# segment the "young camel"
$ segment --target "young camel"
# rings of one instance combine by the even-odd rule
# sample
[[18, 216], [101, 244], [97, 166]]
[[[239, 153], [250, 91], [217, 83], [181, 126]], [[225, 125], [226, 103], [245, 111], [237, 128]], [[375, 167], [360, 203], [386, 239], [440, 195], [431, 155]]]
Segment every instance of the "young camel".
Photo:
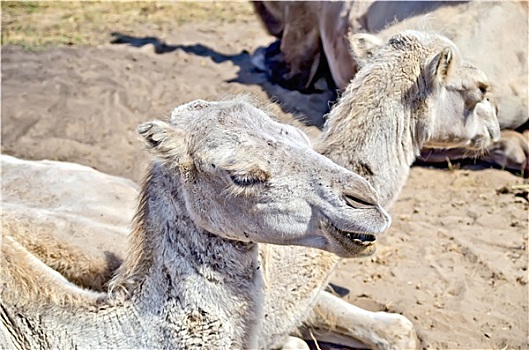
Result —
[[389, 216], [376, 202], [376, 193], [366, 180], [334, 163], [312, 150], [306, 136], [294, 128], [273, 121], [264, 113], [241, 98], [231, 101], [212, 103], [197, 100], [173, 110], [172, 124], [159, 121], [148, 122], [139, 127], [138, 131], [149, 152], [156, 157], [142, 187], [128, 255], [111, 282], [108, 294], [85, 290], [69, 282], [18, 243], [16, 232], [3, 232], [0, 316], [2, 321], [0, 336], [1, 348], [198, 348], [204, 346], [219, 349], [255, 348], [262, 311], [262, 274], [258, 260], [258, 242], [277, 244], [296, 244], [323, 249], [347, 257], [365, 254], [371, 250], [376, 235], [389, 227]]
[[[438, 35], [413, 31], [406, 31], [391, 37], [386, 43], [369, 34], [357, 34], [350, 37], [352, 52], [361, 68], [329, 115], [322, 133], [314, 148], [339, 164], [364, 176], [378, 191], [382, 206], [390, 208], [406, 182], [411, 164], [424, 146], [449, 148], [463, 146], [475, 149], [482, 149], [498, 138], [500, 131], [494, 108], [487, 99], [488, 82], [485, 74], [473, 66], [463, 61], [456, 46], [450, 40]], [[357, 308], [322, 290], [340, 259], [324, 252], [292, 247], [270, 247], [268, 267], [273, 278], [268, 281], [265, 302], [265, 312], [268, 316], [263, 325], [260, 340], [260, 348], [280, 348], [284, 343], [289, 328], [291, 333], [303, 323], [310, 329], [324, 330], [316, 333], [323, 341], [329, 330], [346, 337], [342, 340], [354, 338], [374, 349], [402, 349], [416, 347], [412, 323], [401, 315], [369, 312]], [[285, 265], [296, 266], [297, 275], [303, 278], [287, 280], [289, 272], [284, 269]]]
[[[355, 33], [366, 32], [387, 38], [403, 30], [425, 28], [439, 32], [451, 39], [460, 49], [466, 60], [479, 66], [494, 83], [491, 96], [498, 108], [498, 119], [502, 130], [515, 129], [521, 132], [529, 128], [528, 97], [528, 52], [526, 43], [528, 36], [528, 1], [377, 1], [362, 1], [311, 2], [307, 1], [283, 2], [270, 1], [254, 2], [255, 10], [268, 32], [280, 39], [280, 43], [256, 51], [252, 60], [258, 68], [266, 72], [271, 79], [290, 89], [310, 89], [321, 77], [323, 69], [315, 70], [320, 64], [328, 65], [330, 76], [338, 89], [344, 89], [357, 72], [357, 65], [349, 54], [346, 34], [348, 30]], [[445, 162], [447, 158], [454, 160], [478, 156], [482, 159], [516, 171], [524, 171], [526, 175], [529, 170], [527, 142], [520, 134], [507, 131], [502, 133], [500, 140], [487, 150], [488, 156], [482, 157], [465, 149], [452, 149], [448, 152], [438, 149], [423, 149], [423, 157], [426, 162]]]
[[[352, 53], [363, 67], [330, 113], [323, 133], [317, 142], [317, 150], [335, 161], [364, 175], [380, 193], [383, 206], [390, 207], [398, 195], [408, 176], [409, 168], [422, 146], [443, 147], [467, 146], [478, 149], [485, 147], [500, 134], [494, 107], [487, 100], [487, 78], [481, 71], [463, 61], [455, 45], [448, 40], [437, 35], [410, 31], [395, 36], [385, 43], [370, 35], [358, 34], [351, 37]], [[346, 337], [342, 341], [355, 338], [374, 348], [415, 348], [414, 330], [410, 321], [398, 314], [372, 313], [357, 308], [322, 290], [340, 259], [320, 251], [293, 247], [261, 246], [262, 263], [267, 273], [264, 310], [265, 316], [259, 342], [260, 348], [280, 348], [291, 333], [304, 323], [321, 332], [319, 339], [325, 339], [327, 331], [332, 330]], [[292, 278], [292, 270], [296, 273], [297, 278]]]

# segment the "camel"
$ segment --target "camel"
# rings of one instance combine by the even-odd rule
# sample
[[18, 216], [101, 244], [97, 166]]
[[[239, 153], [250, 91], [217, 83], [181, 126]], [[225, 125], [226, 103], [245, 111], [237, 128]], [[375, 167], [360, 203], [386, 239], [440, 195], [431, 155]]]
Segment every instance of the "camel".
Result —
[[[494, 107], [487, 99], [488, 78], [478, 69], [463, 61], [457, 47], [450, 41], [438, 35], [411, 31], [399, 34], [384, 42], [373, 35], [357, 34], [350, 37], [352, 53], [363, 67], [329, 114], [325, 128], [319, 139], [315, 140], [317, 150], [331, 159], [363, 175], [378, 191], [383, 206], [389, 208], [395, 200], [407, 178], [410, 166], [422, 147], [429, 145], [433, 147], [454, 147], [485, 148], [500, 135]], [[297, 332], [298, 328], [310, 329], [322, 339], [339, 336], [344, 343], [354, 338], [371, 347], [381, 349], [412, 348], [416, 346], [413, 324], [401, 315], [382, 312], [374, 313], [362, 310], [322, 290], [340, 259], [317, 250], [288, 247], [261, 245], [260, 252], [262, 265], [266, 278], [264, 312], [265, 316], [259, 338], [259, 348], [268, 349], [292, 345], [290, 335], [308, 336]], [[292, 270], [299, 278], [292, 279]]]
[[[136, 199], [139, 189], [137, 184], [129, 179], [103, 174], [89, 167], [73, 163], [52, 161], [28, 161], [1, 154], [2, 184], [2, 232], [17, 231], [17, 242], [46, 262], [47, 265], [67, 276], [70, 281], [81, 286], [89, 286], [98, 291], [104, 291], [103, 287], [111, 278], [126, 254], [127, 247], [125, 238], [129, 230], [128, 226], [134, 216]], [[101, 271], [100, 266], [106, 266], [106, 271]]]
[[[279, 45], [275, 44], [265, 51], [259, 49], [257, 56], [264, 55], [265, 59], [253, 58], [271, 79], [290, 89], [308, 89], [319, 79], [313, 67], [327, 63], [330, 76], [338, 89], [344, 89], [358, 69], [355, 61], [348, 53], [348, 45], [345, 37], [348, 30], [354, 33], [367, 32], [386, 38], [405, 29], [434, 30], [451, 39], [459, 48], [466, 59], [481, 68], [494, 83], [491, 89], [490, 98], [498, 106], [498, 117], [501, 129], [523, 132], [529, 126], [528, 97], [527, 45], [528, 31], [527, 2], [438, 1], [394, 2], [383, 1], [301, 2], [254, 2], [255, 10], [268, 32], [280, 39]], [[471, 157], [476, 157], [518, 172], [529, 173], [529, 155], [524, 139], [514, 132], [505, 132], [489, 151], [476, 154], [465, 148], [453, 149], [447, 152], [425, 148], [422, 158], [427, 162], [434, 162]], [[303, 88], [300, 88], [299, 77], [303, 77]], [[499, 34], [503, 40], [494, 40]]]
[[1, 283], [1, 325], [0, 340], [3, 348], [198, 348], [206, 344], [212, 348], [227, 349], [255, 348], [262, 318], [263, 276], [258, 259], [258, 243], [300, 245], [322, 249], [345, 257], [362, 256], [373, 250], [377, 234], [385, 230], [390, 222], [389, 216], [377, 203], [377, 194], [366, 180], [332, 162], [312, 149], [307, 137], [295, 128], [275, 122], [244, 98], [220, 102], [195, 101], [176, 108], [172, 113], [171, 122], [151, 121], [138, 126], [138, 133], [148, 152], [155, 158], [141, 188], [128, 254], [109, 284], [109, 292], [102, 293], [84, 289], [71, 283], [32, 254], [17, 241], [17, 231], [3, 232]]
[[[404, 31], [385, 41], [368, 34], [357, 34], [350, 37], [352, 54], [362, 67], [329, 114], [323, 132], [315, 143], [315, 149], [335, 162], [364, 176], [378, 192], [383, 207], [390, 208], [404, 185], [409, 173], [409, 169], [423, 146], [440, 147], [465, 147], [473, 149], [483, 149], [499, 138], [500, 131], [494, 107], [487, 98], [488, 79], [483, 72], [463, 60], [454, 42], [436, 34], [412, 31]], [[414, 348], [416, 344], [413, 324], [401, 315], [382, 313], [371, 313], [357, 308], [322, 290], [340, 259], [321, 252], [310, 252], [294, 247], [278, 249], [274, 248], [271, 264], [288, 261], [291, 266], [309, 266], [302, 285], [287, 286], [296, 292], [285, 298], [284, 271], [278, 265], [269, 267], [277, 277], [270, 281], [265, 300], [265, 312], [273, 313], [281, 323], [263, 322], [261, 348], [277, 348], [281, 346], [281, 339], [286, 339], [285, 329], [300, 328], [302, 319], [306, 329], [317, 329], [321, 340], [331, 330], [347, 339], [355, 338], [371, 348], [382, 349]]]

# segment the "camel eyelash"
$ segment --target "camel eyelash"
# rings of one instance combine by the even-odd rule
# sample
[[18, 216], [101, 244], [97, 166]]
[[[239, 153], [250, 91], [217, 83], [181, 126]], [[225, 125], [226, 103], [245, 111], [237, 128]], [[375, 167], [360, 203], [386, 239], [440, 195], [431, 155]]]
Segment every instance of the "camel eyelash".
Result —
[[257, 167], [255, 167], [247, 171], [235, 170], [229, 171], [228, 173], [232, 183], [241, 188], [248, 188], [265, 183], [269, 179], [270, 175], [269, 173]]
[[259, 184], [264, 182], [264, 180], [260, 178], [253, 176], [250, 174], [230, 174], [230, 178], [232, 182], [236, 185], [240, 187], [248, 187]]
[[267, 180], [255, 176], [251, 173], [229, 172], [228, 175], [232, 185], [225, 188], [222, 195], [231, 196], [238, 196], [249, 197], [259, 192], [258, 189], [262, 188], [261, 185]]

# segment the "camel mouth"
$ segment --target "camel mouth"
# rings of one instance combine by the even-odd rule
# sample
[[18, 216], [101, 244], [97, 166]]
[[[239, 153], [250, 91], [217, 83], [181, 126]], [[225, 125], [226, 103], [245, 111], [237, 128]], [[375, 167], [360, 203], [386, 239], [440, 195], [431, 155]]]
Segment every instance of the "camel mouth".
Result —
[[366, 232], [358, 232], [340, 229], [334, 225], [329, 221], [325, 221], [323, 225], [332, 238], [336, 240], [341, 246], [354, 255], [362, 253], [361, 255], [371, 255], [376, 249], [376, 244], [377, 240], [375, 234]]
[[376, 243], [376, 235], [369, 233], [360, 233], [349, 231], [342, 230], [338, 228], [331, 223], [329, 225], [332, 230], [337, 234], [347, 239], [354, 244], [362, 246], [367, 246], [372, 245]]

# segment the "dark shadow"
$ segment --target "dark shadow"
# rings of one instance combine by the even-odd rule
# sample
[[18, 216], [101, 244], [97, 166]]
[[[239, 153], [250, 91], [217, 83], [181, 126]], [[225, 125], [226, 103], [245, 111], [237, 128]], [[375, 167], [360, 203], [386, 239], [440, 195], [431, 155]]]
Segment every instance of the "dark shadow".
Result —
[[324, 342], [322, 342], [318, 341], [317, 343], [312, 340], [306, 339], [304, 339], [311, 350], [361, 350], [366, 348], [353, 348], [343, 345], [335, 344]]
[[239, 67], [238, 75], [234, 78], [227, 81], [229, 83], [237, 83], [245, 85], [258, 85], [266, 92], [270, 100], [278, 103], [285, 112], [294, 114], [296, 118], [308, 125], [314, 125], [320, 127], [323, 125], [323, 116], [330, 110], [330, 105], [329, 101], [335, 100], [336, 96], [334, 92], [330, 91], [324, 91], [320, 93], [306, 94], [300, 92], [285, 89], [280, 86], [269, 81], [265, 73], [257, 69], [252, 62], [250, 53], [244, 50], [237, 54], [232, 55], [220, 53], [202, 44], [186, 45], [174, 45], [168, 44], [155, 37], [135, 37], [116, 32], [110, 34], [115, 38], [110, 42], [113, 44], [124, 44], [135, 47], [142, 47], [148, 45], [153, 45], [155, 53], [160, 54], [170, 53], [179, 50], [197, 56], [210, 58], [214, 62], [219, 64], [228, 61]]
[[100, 289], [102, 290], [106, 289], [108, 282], [115, 276], [117, 269], [123, 264], [123, 259], [115, 254], [114, 252], [104, 251], [105, 258], [106, 262], [105, 270], [101, 272], [101, 276], [94, 276], [94, 282], [99, 281], [97, 284]]
[[115, 254], [114, 252], [106, 251], [104, 251], [105, 259], [107, 264], [107, 268], [105, 272], [109, 277], [112, 277], [117, 269], [118, 268], [120, 267], [123, 262], [123, 259]]
[[327, 287], [325, 288], [325, 292], [326, 291], [339, 296], [343, 298], [349, 294], [350, 294], [350, 290], [346, 288], [339, 286], [333, 283], [329, 282]]
[[518, 177], [524, 178], [528, 178], [529, 174], [523, 172], [522, 170], [518, 169], [505, 168], [493, 163], [478, 159], [472, 158], [455, 159], [450, 159], [450, 161], [444, 161], [434, 162], [418, 158], [414, 163], [413, 166], [418, 166], [437, 169], [443, 169], [447, 170], [456, 169], [464, 169], [476, 171], [489, 169], [504, 170], [509, 172], [514, 175]]

